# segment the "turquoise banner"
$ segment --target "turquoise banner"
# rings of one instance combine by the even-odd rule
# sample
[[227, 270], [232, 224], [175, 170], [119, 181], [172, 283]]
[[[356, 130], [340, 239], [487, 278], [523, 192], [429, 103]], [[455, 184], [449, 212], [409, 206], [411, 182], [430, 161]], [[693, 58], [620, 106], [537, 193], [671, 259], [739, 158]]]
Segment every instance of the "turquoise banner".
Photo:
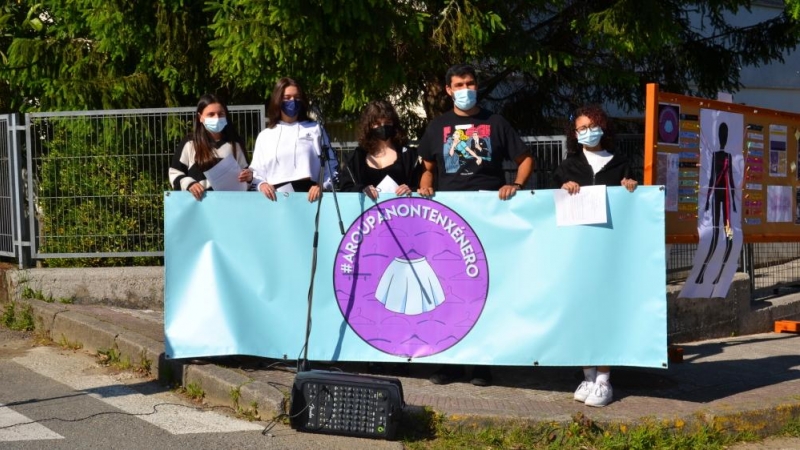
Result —
[[[499, 201], [496, 192], [441, 192], [433, 198], [382, 196], [378, 204], [356, 192], [337, 194], [344, 232], [342, 236], [332, 193], [324, 194], [320, 216], [308, 357], [317, 361], [398, 361], [502, 365], [667, 367], [664, 193], [659, 187], [641, 186], [632, 194], [620, 187], [607, 188], [608, 224], [557, 227], [553, 191], [522, 191], [509, 201]], [[314, 256], [316, 203], [308, 203], [305, 194], [283, 194], [275, 203], [256, 192], [208, 192], [200, 203], [187, 192], [169, 192], [165, 194], [165, 328], [167, 357], [178, 358], [241, 354], [293, 360], [302, 356]]]

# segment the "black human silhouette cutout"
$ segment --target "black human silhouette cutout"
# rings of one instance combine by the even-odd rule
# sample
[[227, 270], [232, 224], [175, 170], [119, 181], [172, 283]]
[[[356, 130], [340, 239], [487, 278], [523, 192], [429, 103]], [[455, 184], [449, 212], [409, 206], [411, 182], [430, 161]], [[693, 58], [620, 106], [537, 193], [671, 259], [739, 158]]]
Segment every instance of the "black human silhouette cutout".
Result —
[[718, 134], [720, 149], [713, 153], [713, 162], [708, 184], [708, 191], [706, 199], [705, 211], [707, 212], [713, 201], [712, 214], [712, 227], [713, 231], [711, 243], [706, 258], [696, 279], [696, 284], [702, 284], [706, 268], [714, 253], [718, 243], [720, 231], [720, 218], [723, 219], [723, 230], [726, 237], [725, 242], [726, 247], [720, 270], [712, 284], [717, 284], [725, 267], [733, 247], [733, 232], [730, 221], [731, 217], [731, 209], [736, 213], [735, 197], [733, 192], [734, 186], [732, 167], [732, 155], [725, 151], [728, 134], [728, 126], [724, 122], [719, 125]]

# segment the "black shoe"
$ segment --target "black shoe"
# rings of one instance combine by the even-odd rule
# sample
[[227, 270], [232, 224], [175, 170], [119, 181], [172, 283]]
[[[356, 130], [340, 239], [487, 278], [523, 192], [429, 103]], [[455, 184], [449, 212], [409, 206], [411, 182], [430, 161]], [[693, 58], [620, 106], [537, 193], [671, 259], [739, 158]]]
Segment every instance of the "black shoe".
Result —
[[465, 372], [463, 366], [457, 365], [447, 365], [440, 368], [429, 377], [429, 381], [434, 384], [439, 385], [448, 384], [463, 377]]
[[477, 366], [473, 368], [472, 377], [470, 381], [472, 385], [482, 387], [488, 386], [492, 384], [492, 377], [489, 366]]

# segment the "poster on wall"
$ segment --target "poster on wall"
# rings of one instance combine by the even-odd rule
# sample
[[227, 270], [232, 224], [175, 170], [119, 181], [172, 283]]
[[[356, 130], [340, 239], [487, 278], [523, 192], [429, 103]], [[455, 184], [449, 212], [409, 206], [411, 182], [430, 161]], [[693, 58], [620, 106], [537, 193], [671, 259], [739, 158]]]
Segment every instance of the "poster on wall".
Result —
[[796, 142], [795, 148], [798, 149], [797, 153], [795, 169], [797, 180], [800, 180], [800, 170], [797, 170], [798, 167], [800, 167], [800, 129], [796, 129], [794, 135]]
[[678, 210], [679, 174], [679, 158], [677, 154], [658, 152], [658, 167], [656, 185], [664, 185], [666, 190], [665, 203], [665, 210], [673, 212]]
[[800, 224], [800, 187], [799, 185], [796, 189], [795, 200], [795, 219], [794, 223], [796, 224]]
[[771, 223], [782, 222], [792, 222], [792, 197], [791, 199], [792, 190], [792, 186], [779, 186], [771, 185], [767, 187], [767, 222]]
[[774, 124], [769, 126], [769, 175], [775, 177], [782, 176], [786, 176], [787, 164], [787, 126], [783, 125], [776, 125]]
[[744, 168], [743, 154], [744, 136], [744, 120], [741, 114], [705, 109], [700, 110], [700, 182], [698, 200], [698, 232], [700, 238], [692, 269], [679, 297], [698, 298], [726, 297], [734, 275], [743, 240], [741, 225], [742, 209], [742, 184]]

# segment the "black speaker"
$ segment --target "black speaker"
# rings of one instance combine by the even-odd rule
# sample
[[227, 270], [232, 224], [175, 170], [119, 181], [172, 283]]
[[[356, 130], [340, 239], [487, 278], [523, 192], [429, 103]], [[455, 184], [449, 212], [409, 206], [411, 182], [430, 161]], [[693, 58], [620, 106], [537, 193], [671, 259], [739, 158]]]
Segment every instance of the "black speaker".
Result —
[[373, 438], [394, 439], [398, 421], [404, 405], [402, 386], [398, 379], [349, 374], [340, 372], [312, 370], [298, 373], [295, 378], [290, 399], [290, 426], [299, 431]]

